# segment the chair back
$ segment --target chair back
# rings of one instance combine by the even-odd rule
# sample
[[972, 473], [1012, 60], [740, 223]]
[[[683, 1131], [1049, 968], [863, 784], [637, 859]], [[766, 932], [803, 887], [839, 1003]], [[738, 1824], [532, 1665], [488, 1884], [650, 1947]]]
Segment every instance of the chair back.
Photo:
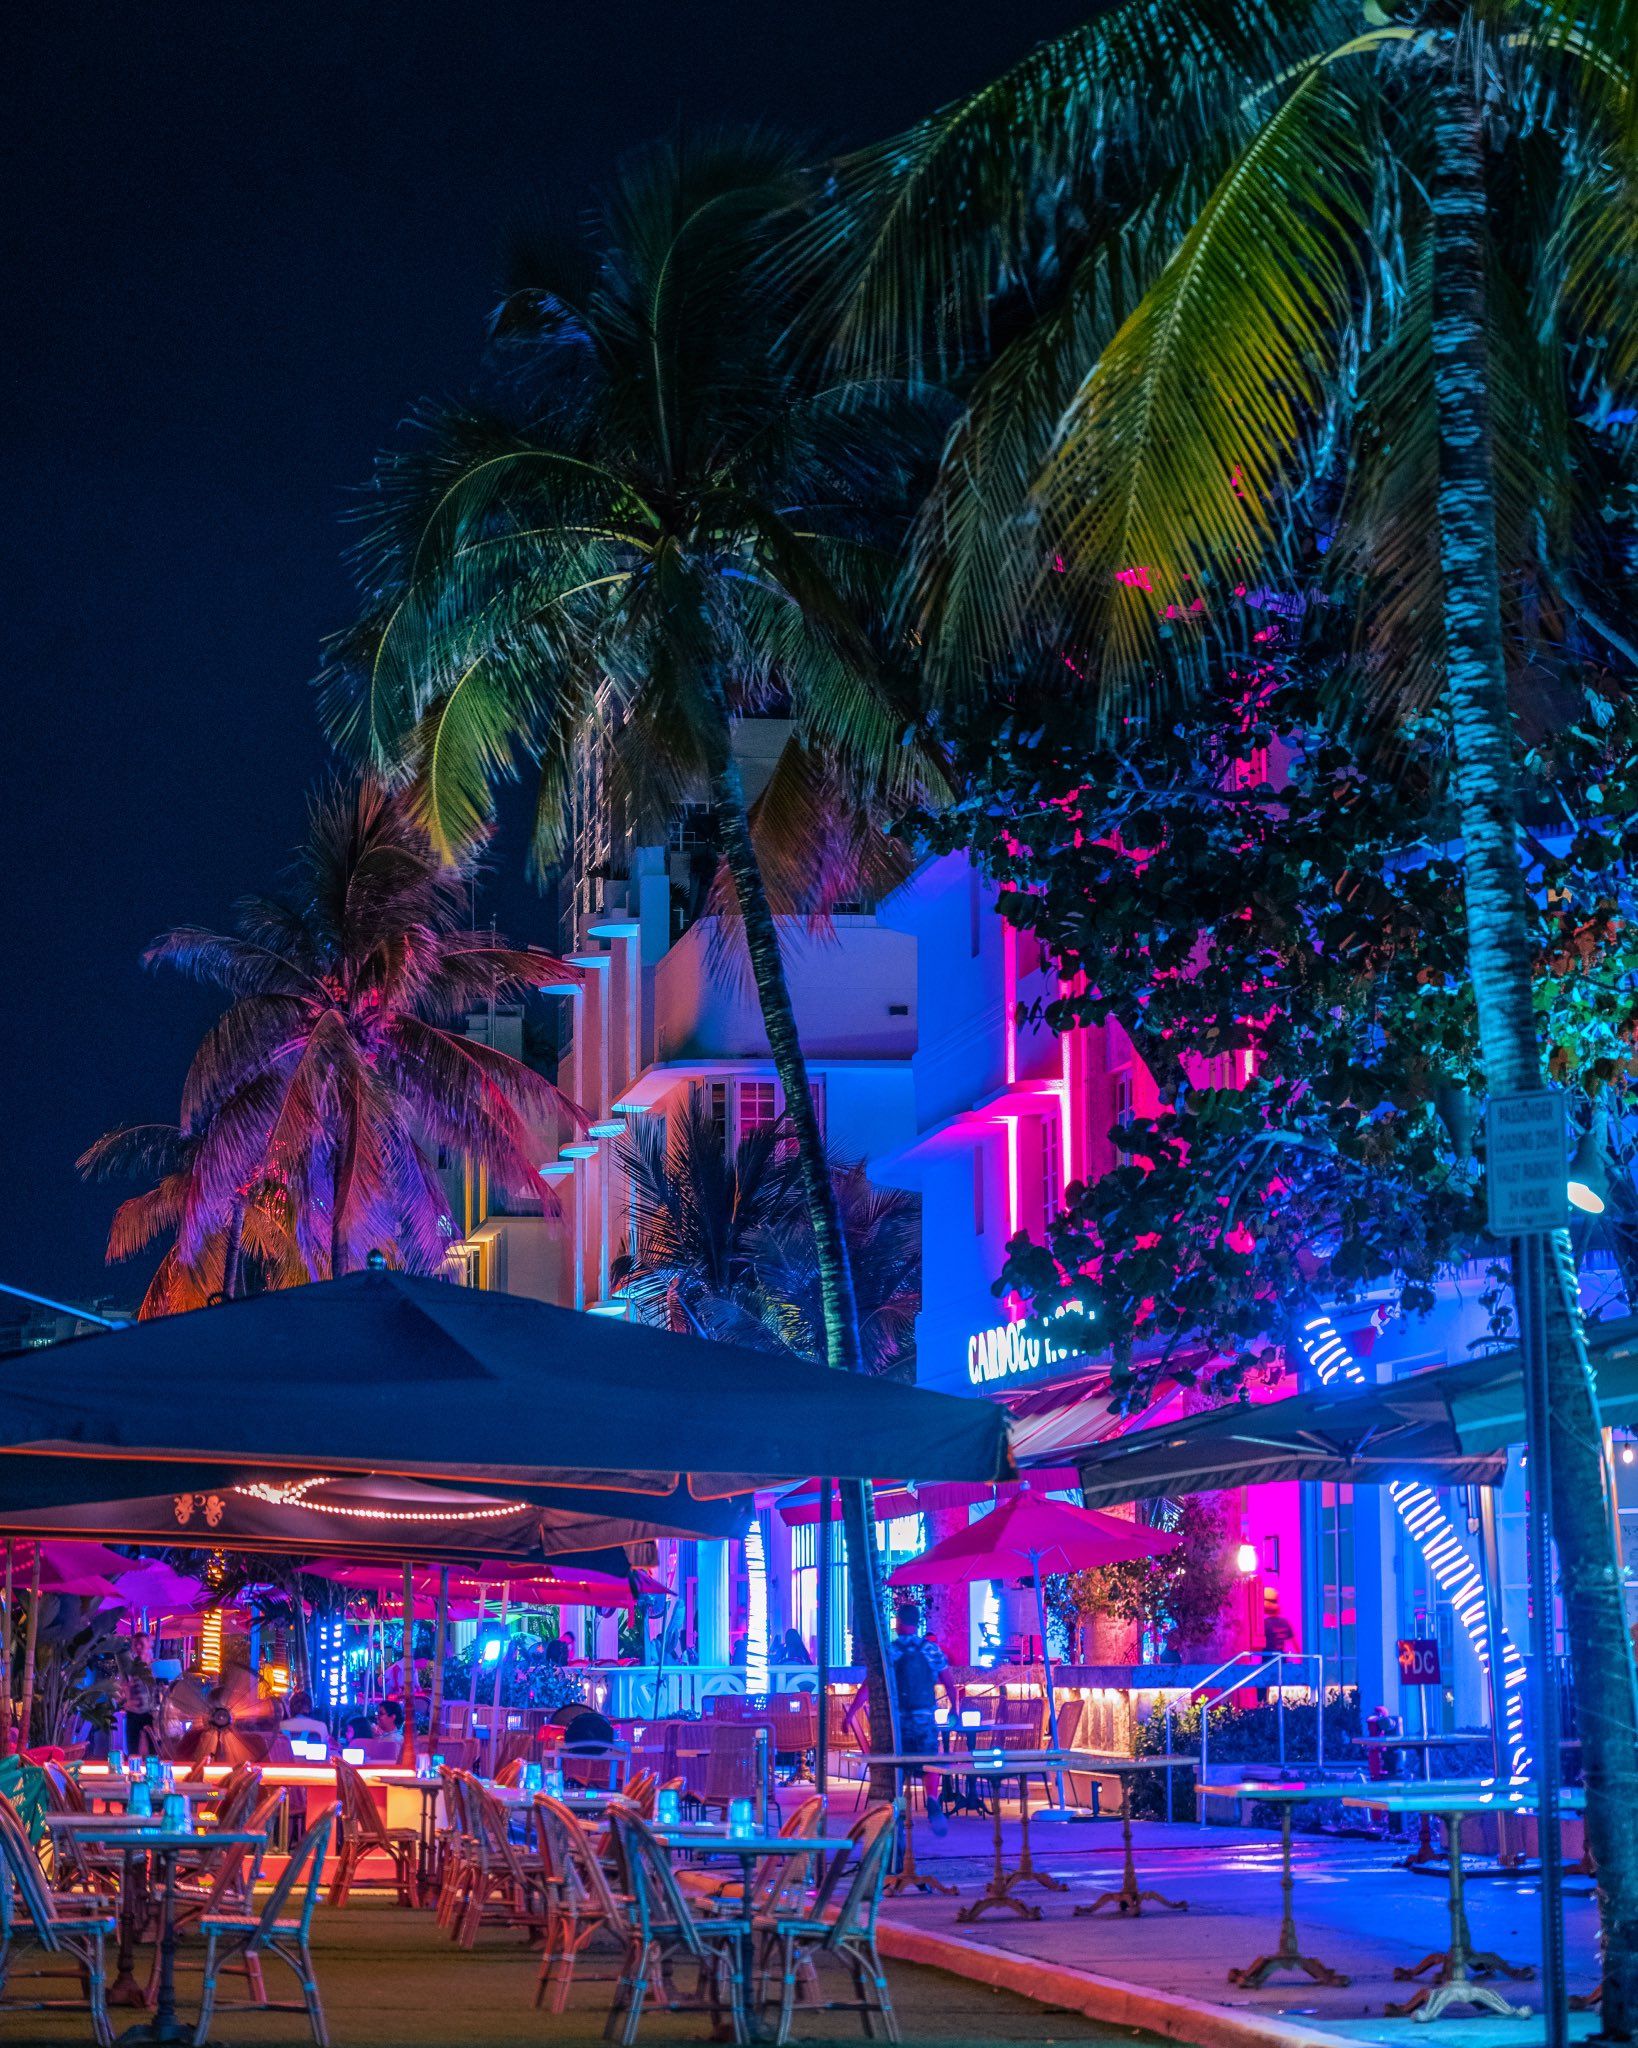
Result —
[[1074, 1748], [1079, 1734], [1083, 1711], [1083, 1701], [1073, 1698], [1060, 1704], [1057, 1711], [1058, 1737], [1059, 1746], [1066, 1750]]
[[495, 1771], [493, 1783], [504, 1788], [513, 1789], [521, 1786], [525, 1767], [525, 1759], [521, 1753], [509, 1758]]
[[7, 1892], [14, 1882], [24, 1911], [32, 1923], [40, 1945], [51, 1952], [60, 1949], [55, 1902], [45, 1874], [14, 1805], [4, 1794], [0, 1794], [0, 1856], [9, 1874], [6, 1881]]
[[1044, 1705], [1042, 1698], [1000, 1698], [996, 1703], [993, 1717], [996, 1723], [997, 1746], [1005, 1751], [1040, 1747]]
[[815, 1747], [818, 1739], [818, 1703], [816, 1693], [800, 1692], [773, 1696], [770, 1700], [767, 1718], [774, 1748], [781, 1754], [802, 1753]]
[[630, 1750], [627, 1744], [590, 1742], [562, 1745], [556, 1754], [569, 1782], [616, 1791], [621, 1789], [630, 1769]]
[[535, 1837], [548, 1878], [564, 1887], [578, 1911], [595, 1913], [622, 1937], [630, 1928], [624, 1906], [615, 1896], [605, 1870], [580, 1819], [552, 1795], [539, 1794], [533, 1803]]
[[384, 1820], [358, 1768], [337, 1757], [334, 1767], [337, 1783], [337, 1802], [344, 1828], [376, 1847], [386, 1848], [388, 1844]]
[[[335, 1808], [322, 1813], [293, 1847], [284, 1870], [275, 1883], [259, 1917], [257, 1939], [265, 1939], [275, 1934], [296, 1933], [303, 1942], [308, 1939], [322, 1881], [323, 1867], [335, 1820]], [[292, 1912], [286, 1909], [299, 1892], [299, 1899]]]
[[232, 1829], [262, 1836], [262, 1841], [229, 1845], [204, 1859], [211, 1878], [205, 1913], [214, 1914], [247, 1907], [259, 1875], [267, 1844], [266, 1838], [273, 1820], [286, 1797], [286, 1788], [274, 1787]]
[[[773, 1855], [763, 1859], [756, 1869], [750, 1897], [750, 1909], [753, 1915], [768, 1912], [805, 1891], [810, 1852], [799, 1851], [789, 1855]], [[825, 1808], [825, 1799], [816, 1793], [801, 1800], [784, 1820], [779, 1831], [782, 1838], [802, 1838], [822, 1826]]]
[[652, 1771], [644, 1771], [635, 1774], [628, 1779], [622, 1796], [648, 1821], [654, 1820], [658, 1789], [658, 1779]]
[[216, 1810], [216, 1826], [223, 1832], [239, 1832], [256, 1803], [261, 1779], [261, 1769], [255, 1765], [243, 1764], [236, 1767], [222, 1786]]
[[[850, 1880], [825, 1940], [832, 1948], [853, 1937], [873, 1941], [885, 1882], [896, 1839], [898, 1811], [897, 1802], [871, 1805], [849, 1830], [854, 1846]], [[844, 1859], [838, 1858], [822, 1891], [818, 1911], [821, 1916], [845, 1869]]]
[[741, 1797], [752, 1798], [756, 1793], [756, 1748], [758, 1728], [752, 1724], [719, 1721], [710, 1725], [710, 1748], [702, 1796], [714, 1804]]
[[680, 1945], [690, 1954], [703, 1959], [705, 1951], [691, 1908], [676, 1880], [666, 1849], [646, 1822], [624, 1804], [611, 1807], [609, 1817], [611, 1834], [625, 1877], [636, 1935], [645, 1946], [656, 1939]]
[[83, 1813], [87, 1810], [85, 1798], [78, 1784], [55, 1761], [48, 1761], [39, 1766], [44, 1776], [47, 1811], [60, 1814]]

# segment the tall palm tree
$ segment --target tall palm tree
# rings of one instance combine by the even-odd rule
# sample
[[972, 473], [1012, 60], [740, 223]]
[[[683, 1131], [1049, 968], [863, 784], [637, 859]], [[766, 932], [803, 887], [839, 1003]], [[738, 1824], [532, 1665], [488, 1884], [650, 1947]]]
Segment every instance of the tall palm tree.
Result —
[[[668, 1327], [808, 1358], [823, 1358], [825, 1343], [823, 1298], [810, 1218], [789, 1135], [783, 1122], [751, 1132], [730, 1152], [703, 1106], [694, 1102], [682, 1116], [636, 1126], [621, 1156], [636, 1195], [637, 1240], [617, 1264], [616, 1276], [642, 1316]], [[919, 1228], [916, 1202], [901, 1191], [872, 1187], [857, 1164], [832, 1164], [854, 1283], [867, 1371], [899, 1374], [909, 1366], [919, 1299]]]
[[[785, 1092], [822, 1280], [828, 1363], [852, 1371], [864, 1364], [846, 1237], [811, 1098], [774, 913], [752, 830], [732, 736], [741, 716], [774, 710], [793, 721], [797, 748], [827, 781], [882, 801], [910, 774], [907, 723], [870, 628], [888, 574], [882, 507], [900, 497], [919, 442], [900, 427], [897, 395], [874, 381], [801, 381], [782, 342], [794, 308], [756, 266], [771, 237], [767, 222], [800, 194], [797, 162], [787, 144], [756, 134], [658, 149], [627, 166], [602, 212], [591, 270], [563, 264], [508, 300], [498, 325], [517, 362], [511, 407], [493, 418], [453, 412], [430, 421], [418, 452], [386, 463], [378, 483], [383, 511], [365, 553], [374, 609], [341, 652], [329, 694], [334, 729], [380, 763], [414, 762], [423, 814], [437, 844], [453, 857], [488, 818], [492, 784], [523, 758], [538, 774], [535, 857], [545, 867], [561, 852], [575, 764], [596, 753], [610, 800], [633, 826], [668, 820], [682, 800], [707, 801], [713, 810], [773, 1059]], [[858, 1633], [879, 1726], [890, 1727], [874, 1537], [867, 1487], [842, 1490]]]
[[[1518, 740], [1597, 709], [1587, 676], [1638, 670], [1622, 600], [1632, 598], [1633, 374], [1638, 362], [1638, 7], [1629, 0], [1367, 0], [1362, 13], [1312, 0], [1128, 0], [906, 137], [843, 166], [824, 239], [835, 262], [844, 356], [939, 345], [952, 357], [992, 347], [919, 535], [913, 580], [935, 681], [972, 688], [1020, 642], [1070, 632], [1071, 666], [1126, 713], [1186, 680], [1209, 636], [1242, 630], [1236, 595], [1266, 577], [1288, 578], [1355, 612], [1359, 699], [1389, 720], [1434, 708], [1449, 730], [1451, 793], [1465, 850], [1468, 946], [1489, 1092], [1535, 1090], [1544, 1079], [1528, 966], [1540, 923], [1519, 862]], [[1605, 2033], [1627, 2039], [1638, 2016], [1638, 1691], [1625, 1624], [1611, 1494], [1567, 1233], [1552, 1242], [1547, 1327], [1553, 1519], [1580, 1695], [1590, 1834], [1605, 1896]]]
[[143, 957], [225, 990], [233, 1000], [202, 1041], [186, 1079], [179, 1127], [134, 1127], [108, 1134], [82, 1157], [84, 1171], [146, 1170], [159, 1174], [154, 1187], [119, 1210], [108, 1255], [124, 1258], [164, 1233], [174, 1239], [145, 1306], [153, 1313], [240, 1289], [247, 1253], [271, 1284], [346, 1273], [379, 1248], [410, 1272], [438, 1273], [455, 1231], [437, 1157], [440, 1150], [480, 1163], [494, 1189], [512, 1201], [553, 1203], [537, 1174], [556, 1142], [542, 1133], [582, 1119], [552, 1084], [522, 1062], [463, 1033], [469, 1014], [573, 973], [554, 957], [466, 927], [468, 874], [435, 854], [407, 799], [367, 781], [315, 800], [293, 887], [281, 895], [243, 898], [230, 933], [181, 926], [156, 940]]

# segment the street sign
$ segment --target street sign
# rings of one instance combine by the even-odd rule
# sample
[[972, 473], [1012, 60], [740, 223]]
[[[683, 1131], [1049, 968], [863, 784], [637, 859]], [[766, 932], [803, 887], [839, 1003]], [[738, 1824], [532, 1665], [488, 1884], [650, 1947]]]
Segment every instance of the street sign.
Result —
[[1437, 1686], [1442, 1682], [1438, 1642], [1434, 1639], [1412, 1638], [1397, 1640], [1396, 1646], [1401, 1684], [1412, 1686]]
[[1542, 1089], [1493, 1097], [1488, 1108], [1486, 1170], [1489, 1230], [1497, 1237], [1510, 1238], [1553, 1231], [1569, 1225], [1565, 1111], [1559, 1091]]

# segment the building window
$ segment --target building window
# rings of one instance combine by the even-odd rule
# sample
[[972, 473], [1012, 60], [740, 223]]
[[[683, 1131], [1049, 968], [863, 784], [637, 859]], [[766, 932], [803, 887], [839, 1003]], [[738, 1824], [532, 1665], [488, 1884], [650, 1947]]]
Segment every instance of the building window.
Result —
[[985, 1229], [985, 1192], [984, 1188], [985, 1166], [983, 1147], [975, 1147], [973, 1157], [973, 1226], [976, 1235], [983, 1236]]
[[726, 1082], [713, 1081], [703, 1084], [702, 1094], [705, 1117], [719, 1147], [726, 1150], [728, 1139], [728, 1094]]
[[735, 1143], [742, 1143], [758, 1132], [769, 1129], [778, 1121], [778, 1097], [776, 1083], [771, 1080], [740, 1081], [737, 1088], [736, 1109], [737, 1126]]
[[1063, 1196], [1061, 1130], [1060, 1113], [1055, 1109], [1039, 1122], [1042, 1208], [1043, 1221], [1048, 1223], [1061, 1212]]
[[1135, 1095], [1132, 1071], [1128, 1068], [1118, 1071], [1112, 1078], [1111, 1098], [1112, 1112], [1112, 1123], [1117, 1126], [1131, 1122], [1135, 1111]]

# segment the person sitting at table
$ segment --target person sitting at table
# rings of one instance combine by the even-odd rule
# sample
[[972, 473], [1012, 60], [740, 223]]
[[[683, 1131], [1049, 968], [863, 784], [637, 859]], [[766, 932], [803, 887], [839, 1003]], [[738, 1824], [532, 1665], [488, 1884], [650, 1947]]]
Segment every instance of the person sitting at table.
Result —
[[378, 1703], [364, 1748], [367, 1762], [394, 1763], [401, 1759], [404, 1722], [404, 1708], [397, 1700], [384, 1699]]
[[802, 1637], [796, 1627], [789, 1627], [784, 1632], [773, 1659], [776, 1664], [789, 1666], [808, 1665], [812, 1661]]
[[330, 1738], [329, 1726], [313, 1713], [311, 1696], [305, 1691], [295, 1691], [289, 1696], [284, 1717], [281, 1723], [281, 1733], [288, 1737], [309, 1741], [318, 1740], [328, 1743]]

